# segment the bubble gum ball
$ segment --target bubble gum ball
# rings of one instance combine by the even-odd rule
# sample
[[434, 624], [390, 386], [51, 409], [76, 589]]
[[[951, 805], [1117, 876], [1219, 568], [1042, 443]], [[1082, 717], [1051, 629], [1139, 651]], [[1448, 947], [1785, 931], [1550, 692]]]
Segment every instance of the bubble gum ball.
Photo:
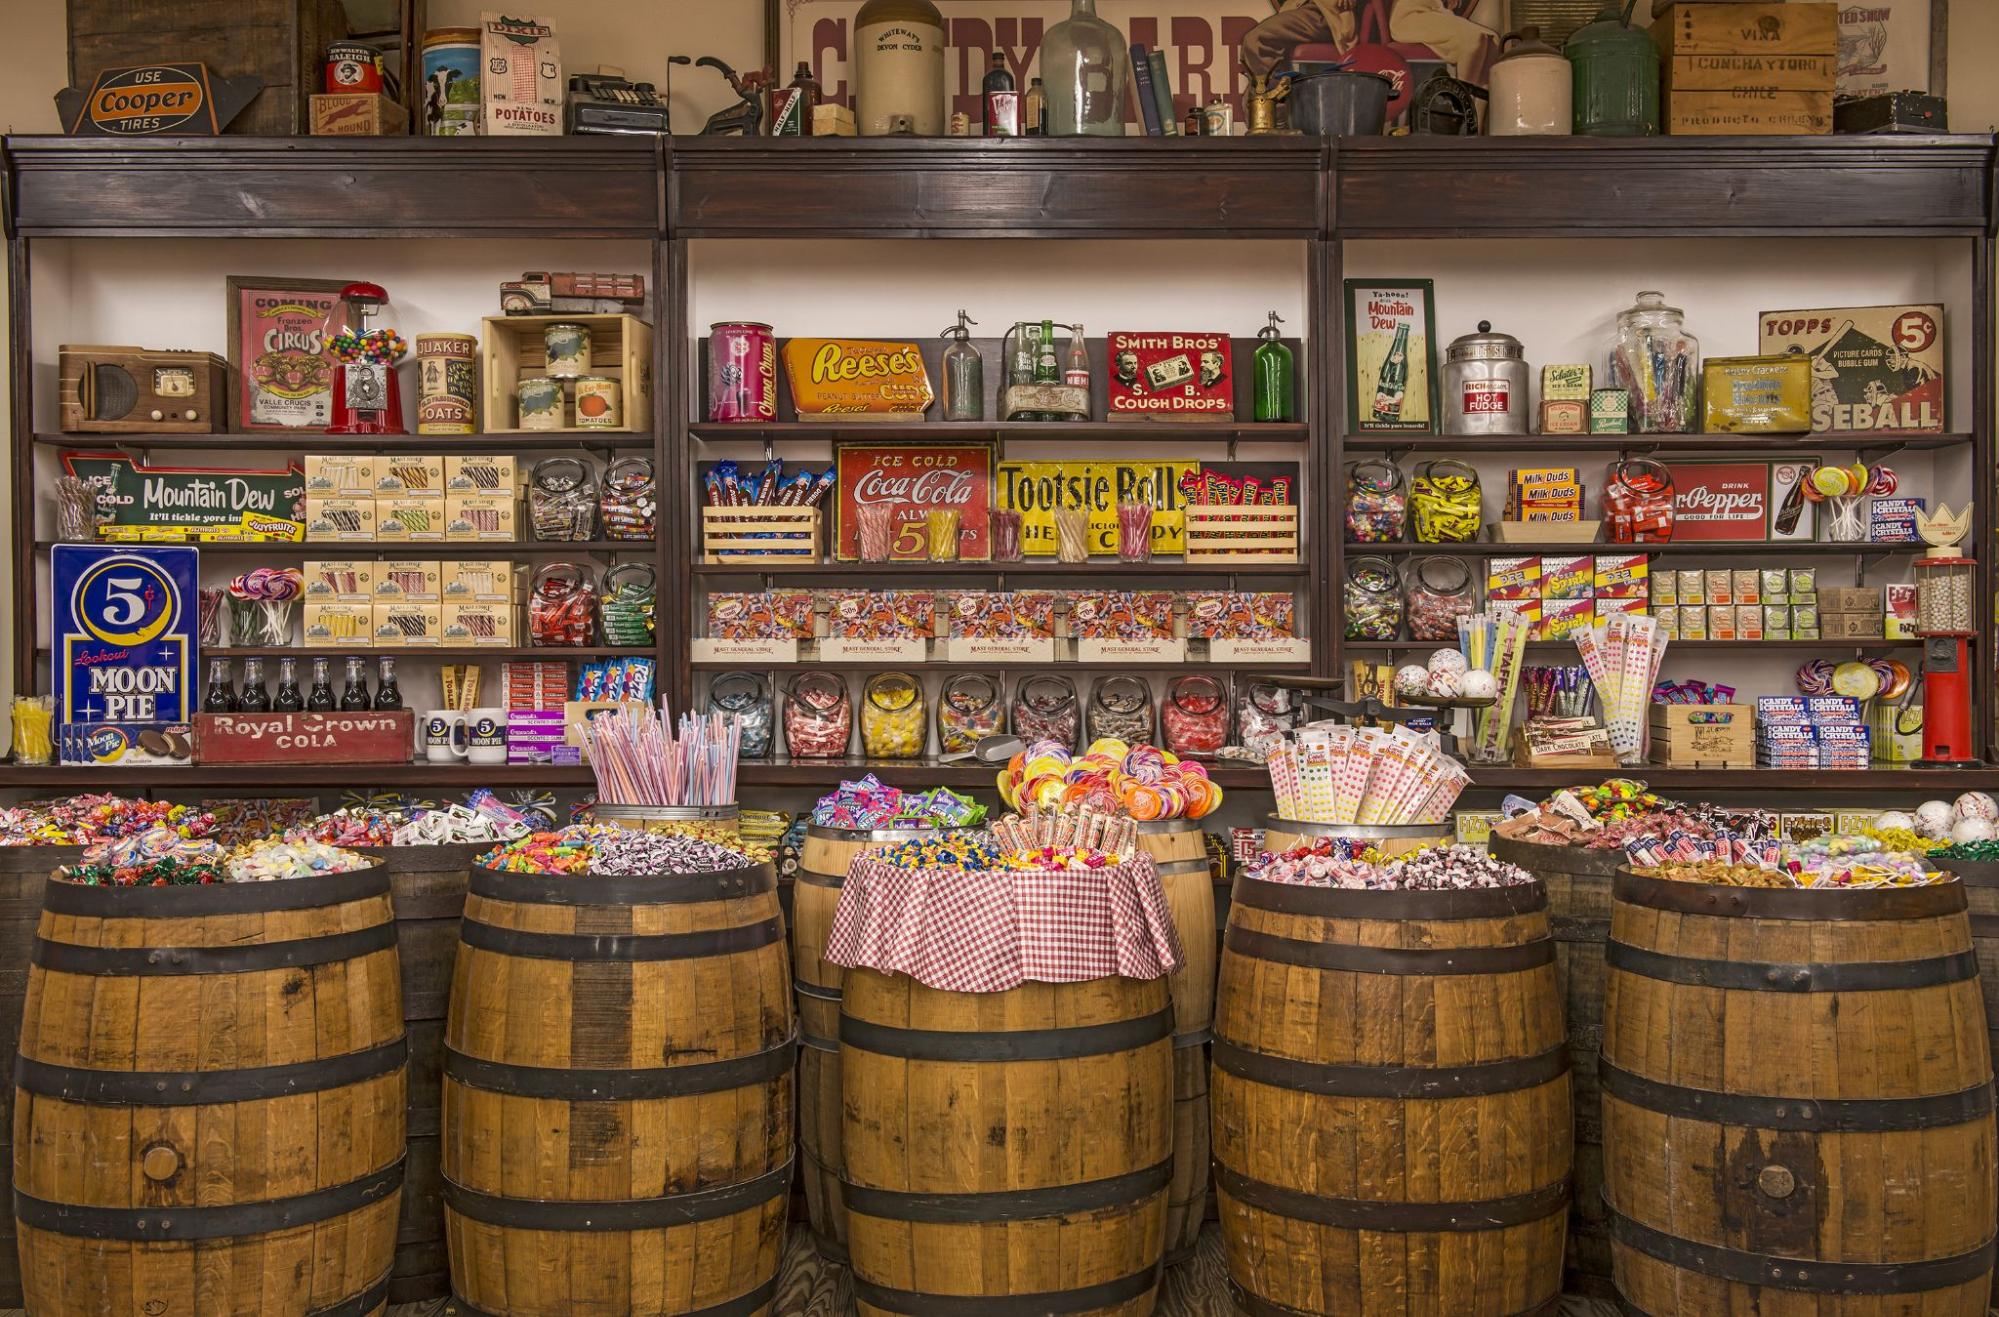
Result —
[[1429, 674], [1426, 668], [1411, 664], [1398, 669], [1394, 679], [1394, 689], [1398, 695], [1407, 696], [1421, 695], [1426, 690]]
[[1427, 662], [1427, 671], [1433, 674], [1447, 672], [1460, 676], [1467, 672], [1469, 664], [1461, 651], [1454, 649], [1440, 649], [1431, 654]]
[[1469, 699], [1487, 699], [1495, 697], [1497, 693], [1497, 680], [1491, 672], [1481, 669], [1473, 669], [1466, 672], [1460, 680], [1462, 697]]
[[1911, 815], [1903, 811], [1888, 811], [1877, 816], [1873, 827], [1881, 831], [1903, 830], [1912, 832], [1916, 830], [1915, 821]]
[[1947, 836], [1954, 819], [1951, 806], [1940, 800], [1926, 801], [1916, 811], [1916, 830], [1924, 836], [1939, 839]]
[[1999, 803], [1991, 796], [1982, 792], [1968, 792], [1958, 796], [1953, 805], [1953, 816], [1959, 820], [1981, 820], [1989, 822], [1999, 818]]
[[1460, 674], [1441, 670], [1430, 672], [1427, 683], [1428, 694], [1440, 699], [1453, 699], [1460, 696], [1462, 689]]
[[1995, 833], [1993, 824], [1990, 820], [1982, 818], [1961, 818], [1953, 826], [1950, 833], [1951, 841], [1961, 844], [1993, 840]]

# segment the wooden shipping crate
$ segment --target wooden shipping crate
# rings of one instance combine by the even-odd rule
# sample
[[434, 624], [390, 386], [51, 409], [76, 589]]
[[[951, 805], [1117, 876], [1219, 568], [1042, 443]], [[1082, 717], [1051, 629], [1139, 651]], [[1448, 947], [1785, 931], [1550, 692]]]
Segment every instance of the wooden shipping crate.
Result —
[[1834, 92], [1791, 91], [1766, 88], [1739, 88], [1730, 90], [1672, 91], [1666, 95], [1666, 132], [1672, 135], [1803, 135], [1831, 133]]
[[1792, 55], [1829, 56], [1837, 54], [1837, 5], [1829, 0], [1794, 0], [1790, 3], [1678, 3], [1665, 10], [1652, 22], [1651, 34], [1669, 61], [1681, 55]]
[[363, 136], [384, 137], [405, 135], [408, 125], [408, 116], [401, 104], [385, 95], [368, 94], [325, 94], [312, 96], [312, 134], [316, 136]]
[[[485, 317], [482, 324], [484, 415], [488, 434], [525, 433], [519, 426], [516, 387], [522, 376], [545, 376], [547, 361], [545, 330], [551, 323], [582, 324], [591, 330], [590, 373], [615, 378], [623, 383], [623, 425], [610, 430], [565, 425], [558, 433], [643, 433], [651, 431], [653, 399], [652, 328], [635, 316], [616, 314], [557, 314], [553, 315]], [[575, 398], [574, 384], [564, 381], [566, 419], [573, 421]]]
[[1299, 509], [1295, 506], [1190, 505], [1185, 508], [1185, 557], [1187, 562], [1226, 563], [1297, 563]]
[[172, 5], [129, 0], [70, 0], [67, 6], [70, 86], [87, 86], [101, 69], [157, 62], [201, 60], [214, 75], [225, 77], [255, 74], [265, 86], [226, 130], [235, 135], [306, 136], [311, 129], [311, 96], [324, 90], [325, 55], [329, 43], [348, 34], [341, 0], [180, 0]]
[[1749, 705], [1702, 705], [1652, 704], [1650, 712], [1650, 762], [1676, 768], [1746, 768], [1755, 766], [1754, 707]]
[[707, 506], [702, 508], [704, 560], [711, 563], [765, 560], [806, 565], [818, 564], [821, 511], [815, 507], [775, 506]]
[[1740, 88], [1759, 88], [1794, 91], [1831, 92], [1836, 88], [1836, 58], [1831, 55], [1765, 55], [1687, 54], [1673, 56], [1665, 66], [1667, 92], [1732, 90]]

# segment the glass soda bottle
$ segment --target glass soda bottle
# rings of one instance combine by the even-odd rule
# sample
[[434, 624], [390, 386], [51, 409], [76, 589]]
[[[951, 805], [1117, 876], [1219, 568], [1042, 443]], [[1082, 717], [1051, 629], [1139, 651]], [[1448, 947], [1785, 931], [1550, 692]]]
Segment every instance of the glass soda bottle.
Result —
[[305, 704], [298, 680], [296, 658], [288, 656], [280, 659], [278, 689], [271, 706], [274, 712], [298, 712], [304, 710]]
[[1294, 353], [1283, 341], [1280, 326], [1283, 322], [1275, 311], [1270, 313], [1268, 325], [1258, 332], [1260, 341], [1253, 358], [1253, 394], [1254, 420], [1258, 422], [1290, 422], [1296, 420]]
[[404, 706], [395, 675], [395, 658], [383, 655], [379, 660], [379, 674], [377, 691], [372, 706], [379, 711], [401, 710]]
[[345, 683], [339, 705], [340, 711], [368, 711], [371, 707], [371, 701], [365, 678], [365, 660], [358, 657], [349, 657], [346, 661], [346, 672]]
[[328, 712], [336, 710], [336, 702], [330, 679], [330, 659], [316, 656], [313, 661], [313, 673], [312, 684], [305, 703], [306, 712]]
[[971, 342], [968, 326], [975, 325], [964, 310], [959, 310], [956, 326], [947, 329], [941, 336], [951, 342], [942, 355], [941, 367], [944, 419], [950, 421], [983, 421], [983, 359]]
[[240, 712], [269, 712], [271, 707], [270, 696], [266, 684], [263, 657], [251, 657], [244, 660], [244, 674], [242, 687], [236, 703]]
[[1083, 410], [1069, 418], [1081, 422], [1086, 422], [1091, 418], [1087, 401], [1091, 383], [1091, 365], [1083, 324], [1073, 326], [1064, 375], [1065, 385], [1083, 390], [1086, 400]]
[[209, 713], [231, 713], [240, 711], [234, 685], [230, 660], [215, 657], [210, 663], [203, 701], [203, 711]]

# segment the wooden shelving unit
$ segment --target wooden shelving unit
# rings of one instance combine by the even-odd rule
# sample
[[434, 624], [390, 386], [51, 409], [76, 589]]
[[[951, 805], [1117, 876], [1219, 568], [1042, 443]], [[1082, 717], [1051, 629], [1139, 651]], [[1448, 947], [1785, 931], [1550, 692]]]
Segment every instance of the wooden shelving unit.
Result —
[[[1299, 583], [1299, 613], [1317, 639], [1311, 673], [1336, 676], [1345, 653], [1423, 648], [1420, 644], [1341, 645], [1340, 579], [1348, 553], [1487, 555], [1587, 551], [1580, 545], [1344, 546], [1334, 492], [1349, 454], [1612, 452], [1753, 453], [1969, 448], [1979, 504], [1972, 544], [1990, 547], [1993, 522], [1993, 140], [1979, 135], [1928, 138], [1392, 139], [668, 139], [7, 139], [0, 149], [12, 291], [16, 669], [33, 674], [46, 601], [38, 597], [33, 475], [37, 447], [246, 451], [651, 451], [663, 481], [658, 544], [393, 545], [397, 557], [645, 555], [658, 567], [662, 694], [684, 709], [696, 691], [688, 645], [700, 598], [720, 580], [1143, 581], [1178, 577]], [[1969, 244], [1972, 286], [1951, 296], [1954, 333], [1969, 334], [1973, 407], [1950, 435], [1532, 437], [1499, 441], [1432, 435], [1344, 435], [1339, 309], [1345, 242], [1357, 239], [1662, 237], [1932, 237]], [[650, 244], [656, 397], [652, 433], [377, 440], [288, 435], [66, 436], [35, 432], [31, 248], [44, 239], [606, 237]], [[699, 340], [689, 301], [690, 242], [712, 238], [1278, 239], [1304, 244], [1307, 323], [1297, 327], [1301, 424], [840, 424], [711, 425], [701, 422]], [[1239, 444], [1276, 444], [1295, 451], [1306, 493], [1299, 564], [699, 564], [696, 504], [674, 494], [708, 451], [847, 440], [991, 441], [1039, 456], [1047, 443], [1208, 444], [1233, 457]], [[450, 775], [418, 764], [400, 770], [0, 770], [0, 785], [46, 788], [440, 786]], [[1662, 791], [1930, 791], [1917, 772], [1773, 773], [1647, 771]], [[982, 785], [990, 768], [834, 761], [744, 765], [746, 784], [813, 787], [870, 767], [912, 784]], [[1899, 545], [1634, 545], [1662, 554], [1892, 557]], [[587, 769], [479, 770], [481, 782], [584, 786]], [[1566, 780], [1567, 774], [1479, 768], [1478, 788], [1531, 790]], [[1975, 682], [1981, 755], [1994, 759], [1992, 681]], [[242, 557], [335, 553], [353, 545], [215, 546]], [[1998, 766], [1950, 776], [1950, 789], [1999, 785]], [[1801, 642], [1680, 642], [1702, 649], [1802, 648]], [[1261, 770], [1225, 765], [1224, 785], [1256, 789]], [[1995, 578], [1991, 551], [1980, 553], [1979, 598], [1991, 601]], [[1820, 649], [1907, 649], [1906, 641], [1822, 642]], [[1982, 610], [1978, 654], [1995, 653], [1991, 608]]]

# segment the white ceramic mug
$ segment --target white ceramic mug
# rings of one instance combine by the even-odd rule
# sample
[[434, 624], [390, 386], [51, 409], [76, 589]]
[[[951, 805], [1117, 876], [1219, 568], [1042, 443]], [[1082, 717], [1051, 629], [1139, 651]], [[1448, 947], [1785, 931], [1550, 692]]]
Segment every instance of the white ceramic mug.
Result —
[[465, 761], [470, 753], [468, 716], [464, 711], [439, 709], [427, 712], [421, 726], [422, 748], [428, 763], [447, 764]]
[[470, 763], [482, 765], [504, 765], [508, 758], [505, 710], [494, 707], [472, 709], [467, 717], [468, 751], [467, 758]]

